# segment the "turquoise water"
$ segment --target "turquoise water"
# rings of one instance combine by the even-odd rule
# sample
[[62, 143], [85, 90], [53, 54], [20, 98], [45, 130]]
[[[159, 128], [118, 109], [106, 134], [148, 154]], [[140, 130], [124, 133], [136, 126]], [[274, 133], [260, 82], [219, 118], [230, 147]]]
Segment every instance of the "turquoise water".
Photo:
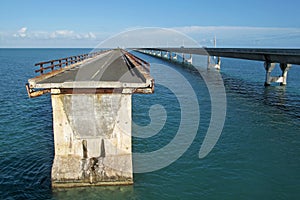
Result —
[[[209, 124], [211, 104], [208, 91], [203, 80], [196, 71], [185, 69], [173, 63], [169, 63], [152, 57], [136, 53], [140, 57], [154, 64], [150, 71], [155, 78], [161, 71], [155, 64], [164, 64], [182, 74], [192, 87], [198, 99], [200, 110], [200, 124], [196, 137], [185, 153], [177, 160], [170, 165], [155, 172], [134, 174], [134, 185], [122, 187], [103, 187], [60, 189], [52, 190], [50, 186], [51, 168], [54, 153], [53, 144], [51, 100], [49, 94], [33, 99], [29, 99], [24, 86], [28, 78], [34, 77], [34, 63], [41, 61], [85, 53], [90, 49], [0, 49], [0, 78], [1, 103], [0, 112], [0, 199], [255, 199], [300, 199], [300, 80], [300, 66], [293, 66], [289, 73], [287, 87], [273, 86], [267, 88], [263, 87], [264, 79], [264, 70], [261, 62], [223, 59], [221, 73], [225, 84], [227, 100], [227, 111], [225, 125], [221, 136], [213, 150], [204, 159], [199, 159], [198, 154]], [[180, 110], [179, 103], [172, 91], [163, 85], [157, 84], [155, 94], [149, 95], [133, 95], [133, 121], [141, 127], [151, 123], [148, 112], [151, 105], [156, 104], [163, 105], [168, 114], [165, 125], [156, 135], [146, 138], [133, 137], [133, 152], [147, 152], [157, 150], [168, 144], [174, 138], [179, 127], [180, 119]], [[165, 74], [165, 79], [180, 89], [181, 83], [173, 79], [171, 74]], [[190, 127], [195, 119], [191, 118]], [[134, 156], [134, 166], [136, 161]]]

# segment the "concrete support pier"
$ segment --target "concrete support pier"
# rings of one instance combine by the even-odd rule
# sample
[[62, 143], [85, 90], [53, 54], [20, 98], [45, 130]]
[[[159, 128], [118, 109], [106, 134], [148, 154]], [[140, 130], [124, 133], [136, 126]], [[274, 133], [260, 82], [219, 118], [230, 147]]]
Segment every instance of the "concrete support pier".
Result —
[[286, 85], [287, 83], [287, 76], [288, 72], [291, 67], [291, 64], [282, 63], [281, 62], [280, 67], [282, 71], [282, 75], [283, 79], [282, 80], [281, 85]]
[[[80, 61], [75, 64], [49, 72], [28, 80], [27, 89], [29, 97], [35, 97], [47, 93], [51, 93], [51, 97], [53, 113], [53, 126], [55, 154], [52, 169], [52, 187], [67, 187], [101, 185], [127, 185], [133, 183], [131, 132], [132, 119], [131, 114], [133, 93], [142, 93], [144, 94], [153, 93], [154, 89], [154, 80], [150, 75], [150, 64], [123, 50], [119, 49], [115, 49], [99, 54], [95, 57]], [[40, 70], [41, 72], [55, 67], [49, 66]], [[49, 62], [42, 62], [45, 65]], [[54, 61], [49, 61], [53, 65]]]
[[276, 63], [267, 62], [267, 60], [264, 64], [265, 69], [266, 71], [265, 86], [270, 86], [272, 82], [280, 83], [280, 85], [285, 86], [287, 83], [287, 75], [289, 70], [291, 66], [290, 64], [281, 63], [280, 66], [281, 72], [282, 70], [282, 75], [280, 76], [271, 76], [271, 72], [272, 72], [276, 65]]
[[217, 57], [217, 61], [215, 63], [215, 59], [213, 56], [213, 62], [211, 62], [212, 56], [207, 56], [207, 69], [213, 68], [219, 70], [221, 69], [221, 58], [219, 57]]
[[54, 139], [55, 155], [52, 170], [52, 187], [66, 187], [90, 185], [112, 185], [133, 184], [132, 166], [131, 143], [131, 94], [60, 94], [53, 90], [51, 96], [53, 112], [53, 121]]

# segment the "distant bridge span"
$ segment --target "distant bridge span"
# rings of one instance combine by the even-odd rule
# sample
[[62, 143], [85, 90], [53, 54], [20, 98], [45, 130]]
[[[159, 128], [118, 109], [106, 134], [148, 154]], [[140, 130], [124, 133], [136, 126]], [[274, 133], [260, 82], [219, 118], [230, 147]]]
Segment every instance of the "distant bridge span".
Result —
[[268, 62], [273, 63], [278, 63], [293, 64], [300, 65], [300, 49], [286, 49], [254, 48], [138, 48], [138, 50], [148, 50], [159, 51], [172, 52], [188, 54], [207, 55], [221, 57], [235, 58], [242, 59], [255, 60]]
[[[208, 67], [212, 66], [211, 65], [210, 60], [210, 56], [214, 56], [218, 57], [217, 64], [214, 65], [215, 68], [220, 69], [221, 62], [220, 57], [224, 57], [242, 59], [262, 61], [265, 62], [266, 77], [265, 84], [267, 86], [273, 82], [277, 82], [282, 85], [286, 85], [287, 75], [288, 71], [292, 65], [290, 64], [300, 65], [300, 49], [294, 49], [256, 48], [194, 48], [187, 48], [183, 47], [179, 48], [139, 48], [135, 49], [135, 50], [162, 58], [167, 56], [169, 60], [177, 60], [177, 54], [181, 52], [183, 59], [183, 63], [187, 61], [192, 64], [192, 54], [201, 55], [208, 55]], [[272, 77], [271, 73], [274, 68], [276, 63], [280, 63], [280, 68], [282, 72], [282, 75], [278, 77]], [[185, 59], [184, 54], [190, 54], [190, 59]], [[175, 53], [175, 57], [171, 56]], [[163, 52], [165, 54], [163, 57]]]

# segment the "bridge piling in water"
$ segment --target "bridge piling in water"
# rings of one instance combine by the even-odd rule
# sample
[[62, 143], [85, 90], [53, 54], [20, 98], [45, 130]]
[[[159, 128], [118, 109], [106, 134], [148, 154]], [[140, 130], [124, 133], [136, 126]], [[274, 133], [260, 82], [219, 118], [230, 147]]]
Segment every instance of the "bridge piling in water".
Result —
[[222, 69], [221, 68], [221, 61], [220, 57], [217, 57], [217, 61], [216, 63], [214, 58], [212, 63], [211, 60], [211, 59], [215, 57], [209, 56], [207, 56], [207, 68], [208, 70], [212, 68], [218, 70]]
[[133, 184], [132, 167], [131, 142], [131, 94], [118, 93], [88, 94], [70, 94], [56, 93], [53, 88], [51, 96], [53, 115], [53, 123], [54, 139], [55, 155], [52, 167], [52, 187], [67, 187], [93, 185], [112, 185]]
[[266, 72], [265, 84], [263, 85], [268, 86], [272, 85], [271, 84], [271, 82], [275, 82], [279, 79], [276, 77], [271, 77], [271, 73], [275, 67], [276, 65], [276, 63], [265, 62], [264, 65]]
[[281, 84], [279, 85], [285, 86], [287, 83], [287, 78], [288, 72], [291, 66], [290, 64], [282, 63], [279, 65], [283, 75], [275, 77], [271, 76], [271, 72], [273, 71], [276, 66], [276, 63], [272, 63], [267, 61], [264, 63], [264, 66], [266, 71], [265, 86], [270, 86], [272, 82], [279, 83]]
[[281, 85], [286, 85], [287, 83], [287, 78], [288, 72], [291, 67], [291, 64], [281, 63], [280, 66], [282, 73], [283, 80], [282, 81]]

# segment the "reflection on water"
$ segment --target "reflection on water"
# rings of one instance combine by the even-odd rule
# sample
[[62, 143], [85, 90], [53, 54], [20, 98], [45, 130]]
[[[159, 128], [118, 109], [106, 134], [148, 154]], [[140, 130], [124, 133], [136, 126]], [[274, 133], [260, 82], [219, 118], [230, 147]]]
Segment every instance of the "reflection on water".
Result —
[[286, 91], [286, 87], [284, 86], [273, 86], [269, 87], [266, 87], [264, 91], [264, 99], [266, 104], [269, 105], [273, 106], [277, 106], [280, 108], [285, 108], [288, 103]]

